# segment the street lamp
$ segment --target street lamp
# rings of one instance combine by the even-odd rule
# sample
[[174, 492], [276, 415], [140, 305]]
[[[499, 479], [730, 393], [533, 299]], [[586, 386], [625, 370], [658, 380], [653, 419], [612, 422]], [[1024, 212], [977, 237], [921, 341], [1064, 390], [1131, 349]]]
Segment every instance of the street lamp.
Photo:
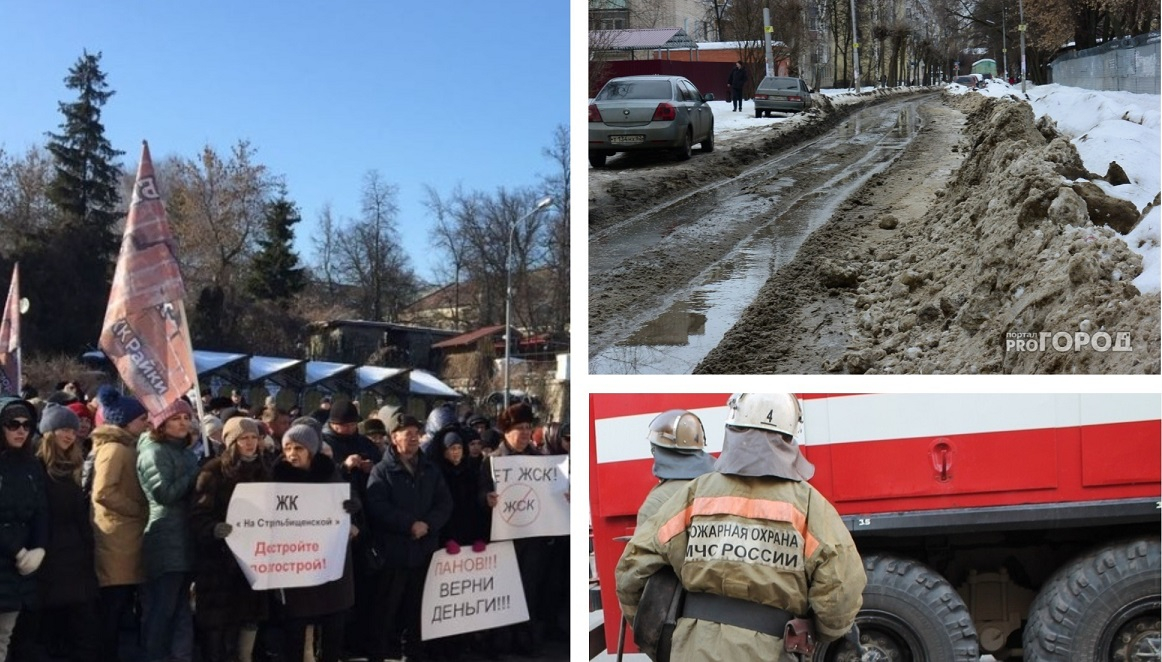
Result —
[[534, 208], [511, 224], [510, 228], [506, 258], [506, 283], [505, 340], [504, 389], [503, 405], [506, 410], [509, 405], [510, 378], [511, 328], [512, 287], [511, 283], [512, 271], [511, 261], [513, 240], [516, 228], [524, 221], [551, 204], [553, 198], [546, 196], [536, 201]]

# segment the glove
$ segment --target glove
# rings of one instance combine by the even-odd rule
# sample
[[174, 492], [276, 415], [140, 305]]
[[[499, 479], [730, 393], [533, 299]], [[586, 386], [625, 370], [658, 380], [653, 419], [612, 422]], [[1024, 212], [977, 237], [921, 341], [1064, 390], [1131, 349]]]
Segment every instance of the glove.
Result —
[[45, 555], [45, 550], [42, 548], [36, 548], [29, 550], [22, 548], [16, 555], [16, 566], [19, 573], [26, 576], [34, 572], [40, 567]]
[[214, 525], [212, 532], [213, 537], [216, 539], [223, 539], [230, 535], [233, 526], [225, 522], [221, 522]]
[[486, 547], [486, 543], [482, 540], [476, 540], [472, 546], [472, 550], [477, 553], [485, 551]]
[[361, 508], [360, 502], [352, 499], [349, 499], [342, 502], [343, 510], [349, 514], [356, 514], [360, 512]]
[[459, 545], [456, 541], [452, 540], [448, 540], [445, 546], [445, 549], [448, 554], [453, 555], [458, 554], [461, 549]]

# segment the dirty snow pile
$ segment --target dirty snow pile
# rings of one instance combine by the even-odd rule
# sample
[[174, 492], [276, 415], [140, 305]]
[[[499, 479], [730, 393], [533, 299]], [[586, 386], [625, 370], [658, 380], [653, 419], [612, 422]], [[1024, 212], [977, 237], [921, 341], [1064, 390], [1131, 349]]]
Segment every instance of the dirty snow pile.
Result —
[[[1160, 242], [1160, 222], [1162, 211], [1155, 200], [1162, 188], [1162, 135], [1159, 96], [1115, 91], [1098, 91], [1055, 85], [1027, 86], [1028, 99], [1037, 120], [1048, 114], [1060, 133], [1069, 138], [1089, 172], [1105, 175], [1111, 162], [1119, 163], [1130, 182], [1116, 185], [1098, 179], [1094, 183], [1111, 196], [1131, 201], [1138, 210], [1148, 209], [1146, 215], [1131, 232], [1123, 237], [1131, 249], [1143, 257], [1143, 272], [1132, 282], [1142, 293], [1159, 292], [1162, 269]], [[1020, 97], [1020, 87], [995, 80], [977, 93], [991, 97]], [[954, 93], [968, 93], [967, 87], [953, 86]]]
[[[1128, 156], [1122, 166], [1131, 183], [1115, 186], [1100, 179], [1120, 179], [1109, 163], [1084, 164], [1073, 144], [1082, 137], [1062, 135], [1044, 115], [1036, 121], [1031, 106], [1013, 99], [969, 94], [947, 98], [968, 116], [960, 148], [968, 156], [919, 224], [905, 224], [862, 268], [865, 277], [858, 289], [859, 326], [843, 358], [825, 369], [853, 372], [1155, 373], [1159, 371], [1158, 212], [1107, 194], [1114, 191], [1158, 205], [1158, 112], [1153, 111], [1151, 157]], [[1038, 336], [1041, 332], [1096, 335], [1129, 339], [1130, 351], [1007, 351], [1004, 344], [1017, 333]], [[1146, 255], [1151, 273], [1144, 278], [1143, 256], [1129, 249], [1127, 239]], [[1105, 135], [1117, 134], [1117, 128], [1100, 127]], [[1089, 111], [1071, 108], [1072, 115]], [[1106, 159], [1111, 147], [1097, 157]]]

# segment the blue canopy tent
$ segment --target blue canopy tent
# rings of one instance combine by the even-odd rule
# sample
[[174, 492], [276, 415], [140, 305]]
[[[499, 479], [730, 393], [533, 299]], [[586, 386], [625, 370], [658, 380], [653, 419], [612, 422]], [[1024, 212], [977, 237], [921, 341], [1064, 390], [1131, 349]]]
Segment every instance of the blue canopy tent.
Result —
[[305, 387], [328, 393], [345, 393], [350, 394], [356, 390], [355, 365], [321, 361], [308, 361], [305, 365]]

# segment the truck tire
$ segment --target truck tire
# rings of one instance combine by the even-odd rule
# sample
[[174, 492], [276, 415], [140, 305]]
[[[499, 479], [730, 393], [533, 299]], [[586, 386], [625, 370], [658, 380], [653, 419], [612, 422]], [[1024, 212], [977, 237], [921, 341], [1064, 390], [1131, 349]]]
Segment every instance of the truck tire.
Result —
[[[977, 633], [966, 605], [950, 583], [935, 571], [921, 563], [909, 559], [887, 555], [871, 555], [863, 559], [868, 582], [863, 595], [863, 605], [856, 618], [865, 652], [872, 652], [870, 659], [898, 662], [978, 662], [980, 657]], [[859, 662], [860, 657], [852, 645], [843, 639], [817, 648], [812, 658], [812, 662]]]
[[1027, 662], [1063, 662], [1073, 660], [1110, 660], [1114, 662], [1127, 662], [1141, 660], [1162, 660], [1162, 633], [1160, 629], [1162, 566], [1159, 540], [1143, 538], [1109, 544], [1086, 553], [1059, 569], [1042, 588], [1031, 606], [1023, 638], [1024, 655]]

